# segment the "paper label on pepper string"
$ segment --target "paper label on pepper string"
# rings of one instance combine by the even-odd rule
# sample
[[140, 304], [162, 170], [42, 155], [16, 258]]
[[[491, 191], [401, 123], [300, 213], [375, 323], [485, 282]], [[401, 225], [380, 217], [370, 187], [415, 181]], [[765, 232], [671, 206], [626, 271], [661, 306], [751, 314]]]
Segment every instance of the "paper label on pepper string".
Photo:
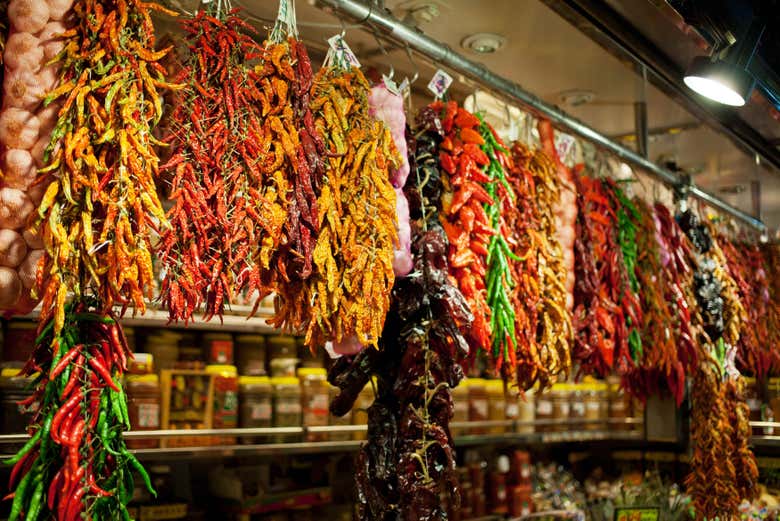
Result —
[[436, 98], [442, 98], [453, 82], [453, 78], [449, 74], [442, 70], [438, 69], [427, 86], [428, 90], [432, 92]]
[[327, 40], [330, 47], [336, 54], [341, 59], [350, 67], [360, 68], [361, 65], [356, 56], [346, 42], [341, 34], [337, 34]]
[[561, 161], [565, 163], [573, 151], [576, 141], [574, 137], [565, 133], [557, 132], [555, 136], [555, 143], [556, 151]]
[[399, 97], [401, 94], [399, 87], [392, 78], [386, 75], [383, 75], [382, 78], [384, 84], [388, 91], [389, 91]]

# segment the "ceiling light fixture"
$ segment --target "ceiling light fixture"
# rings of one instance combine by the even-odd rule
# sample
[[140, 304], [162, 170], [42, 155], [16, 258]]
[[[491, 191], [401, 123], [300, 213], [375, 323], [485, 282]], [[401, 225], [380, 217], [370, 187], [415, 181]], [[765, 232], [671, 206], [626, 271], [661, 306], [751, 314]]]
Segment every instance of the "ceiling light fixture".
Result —
[[492, 33], [478, 33], [465, 37], [461, 42], [461, 46], [465, 49], [481, 54], [490, 54], [495, 52], [504, 47], [507, 41], [507, 38], [501, 35]]
[[714, 52], [712, 57], [698, 56], [693, 59], [684, 77], [684, 81], [687, 86], [699, 94], [722, 104], [737, 107], [745, 105], [757, 81], [747, 70], [763, 33], [765, 27], [762, 23], [754, 21], [750, 26], [745, 35], [734, 43], [721, 50]]

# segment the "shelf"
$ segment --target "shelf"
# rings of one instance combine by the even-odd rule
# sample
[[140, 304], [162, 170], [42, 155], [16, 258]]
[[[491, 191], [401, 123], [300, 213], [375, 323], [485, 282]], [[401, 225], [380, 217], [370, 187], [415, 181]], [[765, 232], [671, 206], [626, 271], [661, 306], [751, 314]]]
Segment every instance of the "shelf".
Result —
[[[250, 317], [252, 306], [235, 305], [225, 311], [222, 322], [216, 316], [209, 321], [203, 321], [199, 315], [195, 316], [194, 320], [186, 324], [182, 322], [169, 322], [167, 311], [150, 305], [143, 315], [132, 316], [132, 309], [128, 310], [127, 314], [120, 320], [123, 325], [131, 327], [148, 327], [211, 331], [217, 330], [241, 333], [268, 334], [282, 334], [281, 330], [268, 325], [267, 321], [273, 314], [273, 308], [259, 307], [254, 317]], [[14, 319], [27, 320], [37, 320], [39, 316], [39, 309], [35, 308], [31, 313], [14, 317]]]
[[[366, 425], [259, 428], [130, 431], [123, 434], [127, 440], [154, 439], [160, 440], [181, 437], [223, 437], [272, 439], [272, 442], [247, 444], [215, 445], [138, 449], [132, 451], [140, 458], [150, 460], [191, 459], [219, 459], [246, 456], [261, 456], [346, 453], [357, 451], [364, 440], [328, 441], [303, 441], [307, 435], [315, 434], [325, 438], [330, 434], [350, 435], [354, 433], [364, 433], [367, 429]], [[460, 431], [480, 431], [486, 429], [504, 428], [509, 432], [488, 434], [463, 433], [455, 436], [455, 448], [492, 445], [524, 445], [585, 443], [605, 441], [643, 441], [642, 430], [584, 430], [568, 429], [584, 422], [564, 420], [560, 421], [517, 422], [511, 421], [455, 422], [450, 426]], [[559, 425], [567, 427], [565, 432], [533, 432], [529, 433], [515, 432], [522, 426], [535, 428], [542, 425], [548, 426]], [[0, 438], [0, 444], [22, 444], [30, 437], [25, 434], [2, 434]], [[641, 423], [641, 419], [629, 418], [624, 420], [613, 420], [608, 423], [626, 425], [636, 425]], [[277, 441], [280, 437], [289, 440], [281, 443]]]

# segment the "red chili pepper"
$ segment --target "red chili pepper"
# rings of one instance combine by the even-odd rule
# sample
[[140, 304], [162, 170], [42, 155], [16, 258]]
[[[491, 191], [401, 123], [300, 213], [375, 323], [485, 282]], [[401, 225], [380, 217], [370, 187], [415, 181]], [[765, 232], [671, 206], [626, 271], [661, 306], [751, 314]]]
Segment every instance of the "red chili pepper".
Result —
[[80, 388], [77, 393], [72, 396], [56, 413], [52, 421], [51, 431], [52, 439], [57, 442], [59, 442], [59, 435], [60, 425], [72, 410], [73, 411], [78, 404], [84, 397], [82, 390]]
[[59, 374], [63, 372], [66, 367], [70, 364], [80, 352], [80, 350], [83, 346], [80, 344], [75, 346], [65, 354], [55, 367], [51, 371], [49, 376], [50, 380], [54, 380]]
[[84, 354], [78, 356], [78, 358], [72, 370], [68, 381], [59, 398], [64, 401], [70, 394], [78, 383], [83, 373]]
[[108, 386], [116, 392], [119, 392], [120, 389], [115, 384], [111, 375], [106, 367], [101, 363], [97, 357], [93, 357], [89, 359], [88, 364], [101, 376]]
[[480, 123], [479, 119], [475, 115], [468, 111], [462, 108], [459, 108], [456, 115], [454, 122], [456, 126], [460, 128], [461, 134], [464, 129], [478, 127]]
[[54, 507], [58, 494], [63, 482], [64, 478], [64, 472], [62, 466], [52, 479], [48, 488], [47, 497], [47, 505], [50, 511], [54, 513]]
[[84, 505], [82, 503], [82, 499], [87, 489], [86, 487], [79, 487], [71, 499], [69, 504], [65, 518], [66, 521], [76, 521], [78, 517], [80, 512], [84, 509]]

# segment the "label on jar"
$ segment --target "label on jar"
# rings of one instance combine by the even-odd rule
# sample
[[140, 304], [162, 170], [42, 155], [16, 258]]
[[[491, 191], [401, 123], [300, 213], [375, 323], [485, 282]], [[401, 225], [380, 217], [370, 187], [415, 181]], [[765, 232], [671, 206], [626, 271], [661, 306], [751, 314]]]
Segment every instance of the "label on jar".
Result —
[[275, 405], [276, 412], [282, 414], [300, 414], [302, 409], [300, 402], [287, 401], [279, 400]]
[[561, 417], [564, 419], [568, 418], [568, 417], [570, 413], [570, 405], [571, 404], [563, 402], [565, 403], [560, 403], [558, 406], [560, 413]]
[[489, 405], [487, 400], [470, 400], [470, 420], [475, 421], [479, 421], [486, 420], [489, 415]]
[[250, 420], [263, 420], [267, 421], [271, 420], [272, 414], [272, 408], [270, 402], [260, 402], [251, 404], [250, 409]]
[[757, 399], [753, 398], [751, 398], [746, 400], [748, 406], [751, 411], [757, 411], [761, 409], [761, 401]]
[[312, 426], [327, 425], [328, 413], [328, 397], [325, 395], [312, 395], [308, 401], [307, 406], [304, 410], [304, 421], [305, 425]]
[[505, 414], [508, 419], [513, 419], [519, 417], [519, 407], [517, 403], [510, 403], [512, 402], [508, 403], [507, 402]]
[[542, 415], [552, 415], [553, 409], [552, 402], [547, 400], [537, 400], [537, 414]]
[[585, 415], [585, 404], [581, 402], [576, 402], [571, 405], [572, 412], [572, 416], [573, 415], [577, 417], [584, 417]]
[[138, 417], [138, 427], [146, 429], [155, 429], [159, 428], [160, 408], [159, 404], [155, 403], [137, 403]]
[[600, 402], [592, 402], [590, 401], [585, 403], [585, 406], [586, 410], [591, 412], [594, 411], [599, 411], [601, 407], [599, 403]]

